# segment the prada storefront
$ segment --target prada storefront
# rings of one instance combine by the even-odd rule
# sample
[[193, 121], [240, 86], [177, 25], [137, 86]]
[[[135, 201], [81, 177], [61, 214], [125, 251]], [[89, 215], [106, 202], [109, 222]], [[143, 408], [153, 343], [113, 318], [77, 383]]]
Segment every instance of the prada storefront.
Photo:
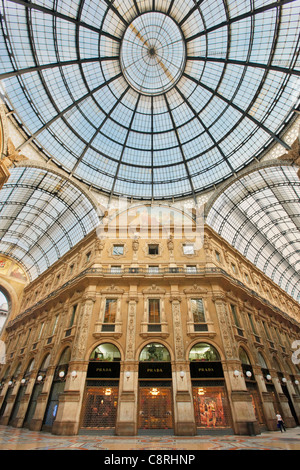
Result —
[[170, 354], [164, 346], [158, 343], [150, 343], [141, 351], [139, 362], [139, 393], [138, 416], [138, 426], [139, 430], [160, 429], [173, 429], [173, 423], [172, 383], [172, 375]]
[[190, 361], [190, 371], [192, 383], [192, 389], [195, 419], [197, 430], [202, 431], [203, 429], [228, 428], [232, 427], [231, 415], [227, 395], [222, 364], [218, 352], [210, 345], [206, 343], [198, 343], [191, 349], [189, 357]]
[[112, 344], [106, 343], [96, 347], [92, 353], [90, 359], [87, 374], [86, 386], [83, 400], [81, 424], [81, 429], [88, 430], [110, 430], [114, 431], [116, 423], [119, 387], [120, 367], [120, 361], [121, 357], [118, 348]]

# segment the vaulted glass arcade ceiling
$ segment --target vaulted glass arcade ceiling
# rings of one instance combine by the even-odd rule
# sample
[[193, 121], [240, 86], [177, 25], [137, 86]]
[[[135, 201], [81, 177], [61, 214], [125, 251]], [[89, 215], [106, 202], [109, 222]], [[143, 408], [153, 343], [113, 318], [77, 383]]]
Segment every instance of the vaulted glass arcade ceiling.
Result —
[[276, 144], [284, 155], [292, 143], [285, 137], [299, 115], [299, 62], [300, 0], [289, 0], [1, 0], [0, 63], [0, 93], [13, 123], [21, 131], [23, 138], [16, 148], [30, 158], [26, 150], [33, 147], [42, 156], [37, 169], [32, 161], [11, 170], [11, 177], [0, 193], [0, 251], [17, 259], [27, 270], [31, 279], [37, 277], [97, 225], [99, 219], [97, 209], [87, 194], [122, 196], [148, 201], [170, 201], [184, 197], [196, 201], [211, 191], [213, 195], [207, 210], [207, 223], [299, 302], [300, 296], [299, 253], [300, 213], [298, 169], [287, 164], [265, 165], [265, 156]]
[[146, 199], [159, 199], [194, 195], [230, 177], [255, 159], [260, 159], [268, 144], [280, 142], [284, 151], [289, 148], [281, 137], [281, 133], [292, 118], [297, 98], [297, 82], [299, 75], [295, 68], [299, 52], [299, 2], [288, 0], [274, 2], [269, 0], [36, 0], [2, 0], [1, 75], [10, 105], [27, 135], [27, 142], [34, 142], [49, 159], [78, 179], [106, 193]]

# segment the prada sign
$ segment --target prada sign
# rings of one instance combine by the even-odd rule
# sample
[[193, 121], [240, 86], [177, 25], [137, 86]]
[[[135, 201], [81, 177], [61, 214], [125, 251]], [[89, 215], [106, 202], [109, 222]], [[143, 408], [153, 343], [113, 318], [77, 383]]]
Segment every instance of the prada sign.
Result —
[[139, 365], [139, 378], [150, 379], [161, 379], [170, 378], [172, 377], [171, 364], [172, 363], [166, 362], [141, 362]]
[[222, 365], [220, 362], [206, 362], [196, 361], [190, 363], [190, 368], [191, 378], [223, 378], [224, 376]]
[[119, 378], [120, 374], [120, 362], [115, 362], [95, 361], [91, 361], [93, 362], [89, 362], [89, 364], [87, 374], [87, 378]]

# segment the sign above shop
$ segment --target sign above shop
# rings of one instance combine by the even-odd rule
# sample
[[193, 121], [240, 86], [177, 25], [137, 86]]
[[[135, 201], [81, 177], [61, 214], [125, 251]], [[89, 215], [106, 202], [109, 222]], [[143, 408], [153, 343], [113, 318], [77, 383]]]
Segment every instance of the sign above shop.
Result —
[[102, 378], [119, 378], [120, 374], [120, 362], [93, 361], [90, 361], [89, 364], [87, 373], [87, 377], [88, 379], [95, 378], [93, 379]]
[[139, 365], [139, 378], [150, 379], [163, 379], [168, 378], [168, 379], [172, 377], [171, 364], [170, 362], [141, 362]]
[[224, 376], [223, 370], [221, 362], [192, 361], [190, 364], [190, 368], [191, 378], [223, 378]]

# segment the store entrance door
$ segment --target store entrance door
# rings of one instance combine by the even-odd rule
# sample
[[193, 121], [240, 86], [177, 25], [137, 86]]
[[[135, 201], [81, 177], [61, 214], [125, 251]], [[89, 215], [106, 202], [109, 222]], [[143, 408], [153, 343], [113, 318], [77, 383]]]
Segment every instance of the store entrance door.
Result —
[[87, 386], [84, 397], [83, 404], [83, 415], [81, 428], [93, 430], [115, 429], [118, 399], [118, 386], [112, 386], [108, 383], [106, 384], [102, 383], [95, 386]]
[[138, 423], [139, 429], [150, 430], [173, 429], [173, 422], [172, 389], [171, 385], [163, 384], [159, 384], [155, 382], [150, 383], [141, 383], [139, 391], [139, 419]]

